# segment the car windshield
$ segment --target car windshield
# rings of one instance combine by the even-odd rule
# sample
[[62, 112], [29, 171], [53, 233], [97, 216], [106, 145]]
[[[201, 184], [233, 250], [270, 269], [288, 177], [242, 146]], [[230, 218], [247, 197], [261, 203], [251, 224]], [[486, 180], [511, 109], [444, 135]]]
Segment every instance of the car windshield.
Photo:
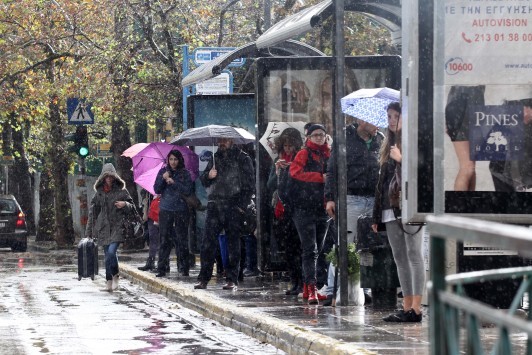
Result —
[[0, 200], [0, 212], [1, 214], [14, 213], [16, 212], [16, 205], [14, 201], [8, 200]]

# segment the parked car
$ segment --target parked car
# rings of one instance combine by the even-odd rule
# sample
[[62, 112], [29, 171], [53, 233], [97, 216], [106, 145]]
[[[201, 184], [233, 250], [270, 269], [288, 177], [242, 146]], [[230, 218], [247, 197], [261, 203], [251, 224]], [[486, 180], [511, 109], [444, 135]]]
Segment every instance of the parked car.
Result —
[[25, 215], [22, 210], [16, 199], [13, 195], [0, 195], [0, 247], [10, 247], [13, 252], [25, 252], [27, 249], [28, 232], [25, 217]]

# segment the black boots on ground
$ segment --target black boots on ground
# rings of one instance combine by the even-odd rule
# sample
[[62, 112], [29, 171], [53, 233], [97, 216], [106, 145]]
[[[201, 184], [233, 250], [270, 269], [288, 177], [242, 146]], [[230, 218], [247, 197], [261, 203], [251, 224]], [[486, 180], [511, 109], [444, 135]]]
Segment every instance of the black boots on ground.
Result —
[[145, 265], [141, 267], [138, 267], [138, 270], [145, 271], [150, 271], [154, 269], [155, 269], [155, 262], [154, 258], [150, 257], [148, 257], [148, 258]]

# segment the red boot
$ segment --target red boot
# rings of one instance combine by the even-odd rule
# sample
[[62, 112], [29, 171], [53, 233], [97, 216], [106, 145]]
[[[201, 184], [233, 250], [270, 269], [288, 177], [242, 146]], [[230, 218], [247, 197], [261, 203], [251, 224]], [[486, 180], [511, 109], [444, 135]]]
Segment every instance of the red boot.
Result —
[[308, 286], [307, 284], [308, 292], [308, 304], [318, 304], [318, 297], [317, 293], [316, 286], [315, 284], [309, 284]]
[[308, 286], [305, 282], [303, 285], [303, 293], [302, 298], [304, 299], [308, 299], [309, 296], [308, 291]]
[[319, 301], [323, 301], [327, 299], [327, 296], [325, 295], [323, 295], [319, 293], [317, 293], [317, 298]]

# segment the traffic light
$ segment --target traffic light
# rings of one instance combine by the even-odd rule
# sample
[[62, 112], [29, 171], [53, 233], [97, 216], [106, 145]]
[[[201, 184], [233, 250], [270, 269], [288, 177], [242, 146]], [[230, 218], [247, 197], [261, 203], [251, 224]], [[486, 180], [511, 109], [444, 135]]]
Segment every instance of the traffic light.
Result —
[[76, 131], [74, 135], [74, 148], [77, 155], [81, 158], [85, 158], [89, 153], [88, 136], [87, 127], [83, 125], [79, 125], [78, 127], [77, 125]]

